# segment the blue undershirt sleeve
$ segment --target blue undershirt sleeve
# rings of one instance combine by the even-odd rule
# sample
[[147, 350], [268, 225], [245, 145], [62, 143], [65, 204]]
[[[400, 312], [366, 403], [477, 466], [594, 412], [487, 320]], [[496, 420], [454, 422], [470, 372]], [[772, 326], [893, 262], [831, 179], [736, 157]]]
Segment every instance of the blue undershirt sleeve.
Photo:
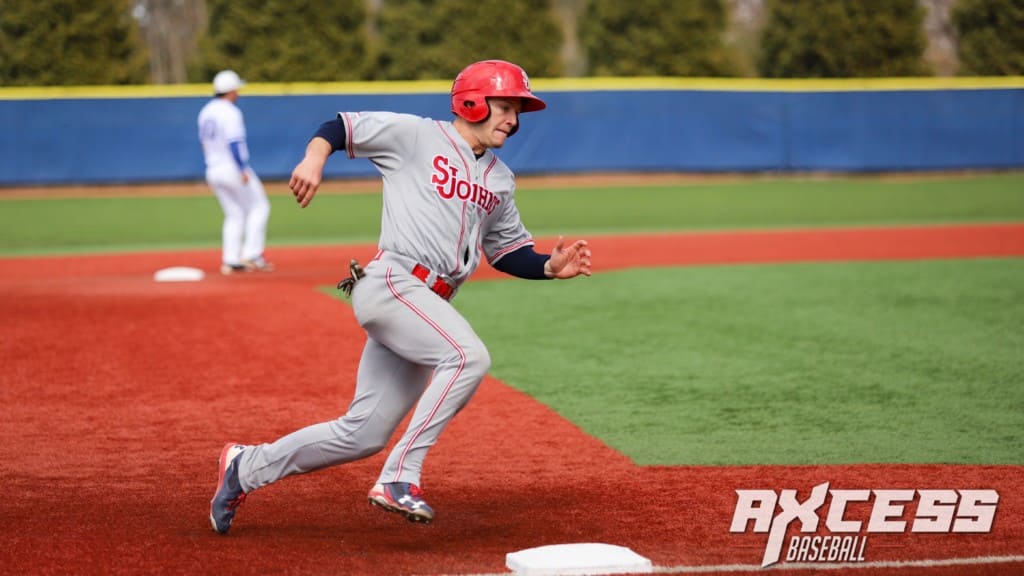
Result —
[[531, 246], [525, 246], [505, 255], [493, 264], [494, 268], [507, 274], [526, 279], [545, 280], [550, 279], [544, 273], [544, 265], [550, 259], [550, 255], [536, 253]]
[[231, 151], [233, 157], [240, 170], [245, 170], [246, 165], [242, 159], [240, 145], [241, 147], [241, 141], [233, 141], [229, 143], [229, 147]]
[[343, 123], [340, 119], [336, 118], [323, 123], [318, 129], [313, 138], [318, 136], [329, 142], [332, 148], [332, 153], [345, 148], [346, 144], [346, 130]]

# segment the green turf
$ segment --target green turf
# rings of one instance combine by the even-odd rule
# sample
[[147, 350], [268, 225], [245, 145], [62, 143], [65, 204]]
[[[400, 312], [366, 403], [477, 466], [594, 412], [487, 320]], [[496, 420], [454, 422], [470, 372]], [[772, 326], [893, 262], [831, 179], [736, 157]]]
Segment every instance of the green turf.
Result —
[[821, 226], [917, 224], [926, 223], [1021, 220], [1024, 216], [1024, 174], [1000, 174], [960, 178], [921, 180], [895, 182], [867, 178], [845, 179], [762, 179], [741, 183], [677, 186], [608, 188], [592, 190], [532, 191], [517, 195], [517, 205], [534, 234], [559, 234], [565, 229], [599, 233], [625, 233], [648, 230], [768, 228]]
[[[220, 231], [223, 215], [215, 198], [211, 195], [184, 197], [35, 199], [0, 201], [0, 255], [92, 252], [217, 247], [220, 242]], [[380, 194], [322, 195], [313, 207], [301, 210], [290, 196], [271, 195], [271, 217], [268, 229], [268, 245], [374, 242], [379, 234], [381, 203]]]
[[[760, 179], [724, 184], [555, 190], [529, 189], [517, 191], [517, 204], [531, 232], [538, 236], [564, 233], [572, 235], [703, 229], [756, 228], [1023, 220], [1024, 216], [1024, 174], [1012, 173], [896, 182], [865, 178], [845, 179]], [[209, 247], [219, 246], [221, 211], [212, 195], [195, 197], [16, 200], [0, 201], [0, 255]], [[318, 196], [310, 207], [301, 210], [289, 195], [273, 194], [268, 236], [269, 247], [300, 244], [374, 242], [379, 232], [381, 204], [379, 193]], [[268, 184], [268, 190], [283, 192], [283, 184]]]
[[476, 282], [462, 288], [457, 303], [491, 349], [494, 375], [517, 386], [641, 464], [813, 464], [877, 462], [1024, 464], [1024, 259], [704, 267], [624, 271], [558, 283]]

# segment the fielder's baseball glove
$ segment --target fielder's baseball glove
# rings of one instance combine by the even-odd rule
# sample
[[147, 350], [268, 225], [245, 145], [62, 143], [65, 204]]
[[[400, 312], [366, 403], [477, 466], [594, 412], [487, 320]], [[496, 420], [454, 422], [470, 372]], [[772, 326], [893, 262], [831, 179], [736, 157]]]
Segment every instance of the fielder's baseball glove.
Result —
[[345, 293], [347, 297], [350, 297], [355, 284], [362, 278], [365, 276], [365, 272], [356, 259], [351, 259], [349, 267], [350, 273], [349, 277], [342, 280], [337, 284], [337, 289], [341, 290]]

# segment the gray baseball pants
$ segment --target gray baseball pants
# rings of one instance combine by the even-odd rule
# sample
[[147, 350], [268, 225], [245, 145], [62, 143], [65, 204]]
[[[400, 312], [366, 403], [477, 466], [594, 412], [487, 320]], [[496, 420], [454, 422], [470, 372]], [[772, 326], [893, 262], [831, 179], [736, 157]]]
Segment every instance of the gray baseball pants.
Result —
[[246, 493], [294, 474], [300, 474], [364, 458], [383, 450], [405, 415], [416, 406], [409, 426], [391, 452], [379, 476], [377, 483], [407, 482], [419, 485], [423, 460], [451, 419], [466, 405], [490, 367], [490, 353], [470, 325], [450, 303], [433, 292], [425, 283], [411, 274], [415, 261], [388, 251], [365, 267], [366, 276], [357, 283], [352, 294], [353, 311], [368, 336], [358, 368], [355, 396], [345, 416], [332, 421], [312, 425], [285, 436], [272, 443], [248, 446], [239, 457], [239, 480]]

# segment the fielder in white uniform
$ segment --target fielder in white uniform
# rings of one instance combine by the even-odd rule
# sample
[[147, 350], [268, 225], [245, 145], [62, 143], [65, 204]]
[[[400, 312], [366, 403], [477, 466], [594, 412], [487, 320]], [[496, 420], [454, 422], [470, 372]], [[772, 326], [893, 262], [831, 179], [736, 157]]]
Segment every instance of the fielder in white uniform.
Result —
[[197, 120], [199, 136], [206, 165], [205, 179], [214, 192], [224, 213], [222, 229], [222, 274], [228, 275], [253, 271], [273, 271], [273, 265], [266, 261], [264, 254], [270, 206], [261, 181], [249, 164], [249, 152], [246, 140], [246, 129], [242, 112], [236, 105], [243, 82], [235, 71], [227, 70], [217, 73], [213, 82], [215, 96], [202, 109]]
[[289, 185], [302, 208], [308, 205], [318, 190], [326, 161], [333, 152], [343, 149], [350, 158], [369, 158], [383, 175], [383, 213], [379, 252], [356, 279], [351, 295], [354, 314], [368, 336], [358, 370], [355, 396], [346, 414], [339, 419], [306, 427], [265, 445], [226, 444], [220, 455], [217, 489], [210, 505], [213, 530], [225, 534], [246, 494], [293, 474], [309, 472], [367, 457], [383, 449], [404, 417], [414, 409], [409, 426], [391, 452], [368, 496], [370, 503], [403, 515], [410, 521], [428, 523], [436, 516], [419, 489], [423, 459], [449, 421], [466, 405], [490, 367], [488, 348], [449, 300], [485, 256], [493, 267], [513, 275], [533, 279], [568, 278], [591, 274], [591, 252], [582, 239], [566, 247], [560, 238], [551, 254], [538, 254], [514, 204], [514, 174], [492, 152], [518, 130], [520, 113], [542, 110], [546, 104], [532, 94], [525, 71], [505, 61], [484, 61], [469, 65], [454, 81], [452, 95], [453, 122], [387, 112], [339, 113], [337, 118], [323, 124], [307, 146], [305, 157], [294, 169]]

